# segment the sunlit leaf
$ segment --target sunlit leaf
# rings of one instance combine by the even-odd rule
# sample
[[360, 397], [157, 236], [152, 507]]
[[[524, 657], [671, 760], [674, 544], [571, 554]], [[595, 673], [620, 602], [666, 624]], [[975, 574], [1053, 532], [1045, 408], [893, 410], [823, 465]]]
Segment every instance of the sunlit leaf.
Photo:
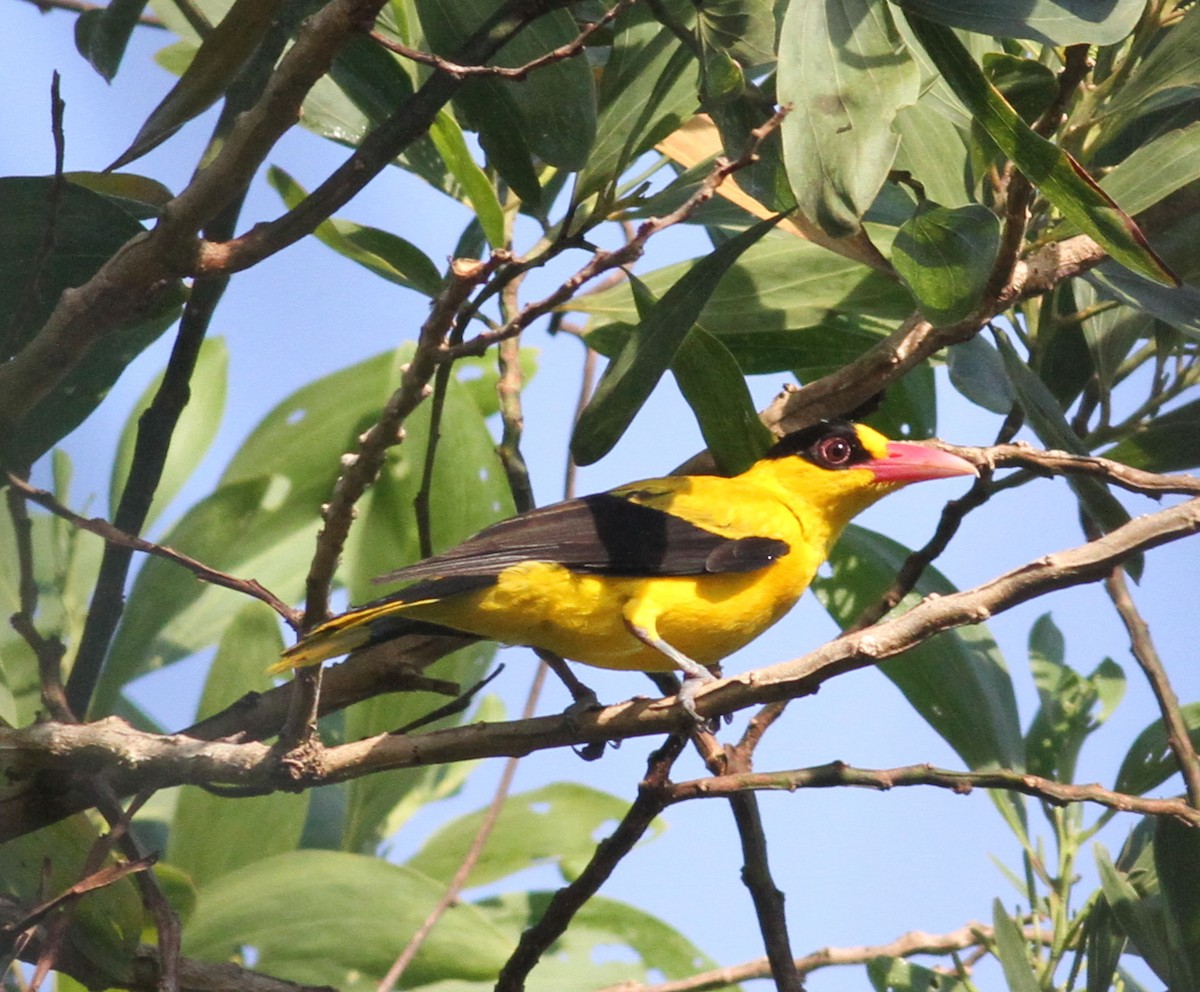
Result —
[[926, 201], [900, 229], [892, 247], [892, 262], [912, 292], [924, 316], [935, 325], [951, 324], [966, 317], [978, 305], [994, 264], [1000, 241], [1000, 220], [988, 209], [978, 204], [951, 209]]

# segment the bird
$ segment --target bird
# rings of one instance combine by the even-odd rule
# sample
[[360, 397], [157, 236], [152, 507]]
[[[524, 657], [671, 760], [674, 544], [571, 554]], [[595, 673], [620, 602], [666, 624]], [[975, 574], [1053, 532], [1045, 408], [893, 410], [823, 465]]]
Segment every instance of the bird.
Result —
[[445, 632], [531, 647], [541, 654], [602, 668], [660, 673], [678, 670], [686, 676], [677, 701], [699, 723], [693, 697], [701, 684], [713, 680], [720, 662], [780, 620], [803, 594], [849, 520], [879, 499], [909, 483], [978, 473], [969, 461], [932, 446], [891, 440], [867, 425], [835, 418], [786, 434], [745, 471], [735, 476], [677, 475], [634, 482], [600, 493], [533, 509], [489, 526], [455, 547], [377, 578], [377, 583], [406, 582], [405, 587], [327, 620], [286, 650], [268, 671], [278, 674], [414, 633]]

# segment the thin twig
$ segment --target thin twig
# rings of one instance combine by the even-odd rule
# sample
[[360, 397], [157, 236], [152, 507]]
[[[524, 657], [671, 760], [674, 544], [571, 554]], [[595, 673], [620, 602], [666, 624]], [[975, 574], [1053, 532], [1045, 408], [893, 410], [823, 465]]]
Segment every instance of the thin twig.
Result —
[[502, 968], [495, 987], [496, 992], [523, 992], [526, 979], [540, 958], [566, 930], [575, 914], [599, 889], [618, 864], [641, 838], [662, 809], [662, 798], [671, 767], [683, 749], [686, 738], [672, 734], [650, 758], [647, 776], [640, 786], [638, 796], [612, 834], [599, 843], [589, 863], [571, 883], [557, 891], [546, 907], [540, 919], [523, 932], [516, 949]]
[[24, 497], [80, 529], [96, 535], [108, 543], [168, 560], [190, 571], [198, 580], [242, 593], [267, 604], [286, 622], [295, 627], [298, 619], [295, 611], [254, 579], [243, 579], [212, 568], [193, 558], [169, 547], [125, 533], [103, 518], [85, 518], [64, 506], [49, 492], [35, 487], [9, 472], [8, 477], [10, 485]]
[[764, 773], [745, 773], [680, 782], [669, 786], [670, 803], [702, 798], [727, 798], [738, 791], [795, 791], [799, 789], [855, 786], [885, 791], [895, 787], [933, 786], [965, 795], [977, 788], [1003, 789], [1033, 796], [1053, 805], [1063, 806], [1071, 803], [1090, 802], [1115, 810], [1176, 818], [1190, 825], [1200, 827], [1200, 811], [1181, 799], [1156, 799], [1115, 792], [1097, 784], [1079, 785], [1060, 783], [1043, 777], [1010, 770], [974, 771], [955, 771], [924, 764], [885, 769], [860, 769], [836, 760], [824, 765], [801, 769]]
[[1131, 652], [1144, 673], [1158, 704], [1167, 736], [1168, 745], [1179, 764], [1190, 805], [1200, 810], [1200, 758], [1192, 745], [1188, 728], [1180, 709], [1180, 703], [1152, 639], [1149, 628], [1140, 614], [1130, 594], [1123, 569], [1118, 566], [1104, 581], [1105, 588], [1129, 634]]
[[371, 37], [385, 48], [406, 58], [437, 69], [456, 79], [460, 80], [473, 76], [488, 76], [517, 81], [523, 80], [532, 72], [546, 65], [566, 60], [582, 53], [587, 42], [591, 36], [612, 21], [623, 10], [632, 4], [635, 0], [621, 0], [590, 24], [573, 40], [521, 66], [511, 67], [480, 65], [463, 65], [430, 53], [411, 48], [378, 32], [371, 32]]

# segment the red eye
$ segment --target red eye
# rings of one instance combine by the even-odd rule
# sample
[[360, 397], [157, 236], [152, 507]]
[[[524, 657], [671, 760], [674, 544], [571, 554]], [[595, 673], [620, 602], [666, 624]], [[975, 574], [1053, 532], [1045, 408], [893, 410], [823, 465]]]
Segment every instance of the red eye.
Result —
[[818, 453], [822, 461], [830, 467], [840, 467], [849, 463], [853, 455], [853, 447], [850, 441], [841, 437], [830, 437], [821, 441], [818, 447]]

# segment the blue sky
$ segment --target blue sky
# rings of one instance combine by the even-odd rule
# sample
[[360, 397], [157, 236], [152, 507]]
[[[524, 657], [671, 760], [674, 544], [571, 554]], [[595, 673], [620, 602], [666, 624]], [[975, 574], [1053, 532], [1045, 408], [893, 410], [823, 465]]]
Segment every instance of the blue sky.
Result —
[[[884, 794], [832, 789], [761, 797], [777, 882], [786, 893], [794, 950], [885, 942], [912, 928], [940, 933], [989, 916], [993, 895], [1011, 906], [1022, 900], [988, 859], [990, 854], [1016, 868], [1019, 850], [984, 794], [962, 797], [934, 790], [900, 789]], [[230, 402], [218, 439], [175, 511], [204, 494], [245, 435], [266, 411], [303, 382], [411, 338], [425, 313], [424, 300], [370, 275], [309, 239], [235, 279], [212, 327], [230, 345]], [[148, 60], [166, 36], [139, 31], [118, 80], [108, 87], [73, 50], [73, 18], [10, 2], [0, 9], [0, 27], [10, 42], [0, 73], [9, 138], [0, 149], [0, 175], [45, 174], [53, 167], [48, 108], [51, 69], [63, 73], [68, 169], [101, 169], [123, 149], [173, 80]], [[739, 880], [737, 838], [721, 803], [694, 803], [669, 810], [666, 836], [635, 851], [603, 891], [636, 904], [678, 927], [724, 965], [762, 954], [750, 904]], [[867, 670], [833, 681], [815, 697], [797, 702], [757, 754], [757, 770], [798, 767], [839, 759], [858, 765], [887, 767], [925, 761], [956, 768], [961, 764], [882, 676]], [[1025, 724], [1037, 706], [1024, 651], [1029, 627], [1048, 609], [1067, 635], [1068, 662], [1086, 673], [1108, 654], [1125, 667], [1131, 688], [1124, 704], [1083, 753], [1078, 780], [1110, 783], [1126, 746], [1156, 714], [1127, 651], [1127, 640], [1100, 587], [1088, 587], [1017, 608], [991, 624], [1015, 675]], [[1073, 501], [1063, 482], [1041, 480], [972, 516], [939, 567], [962, 588], [1030, 559], [1081, 542]], [[525, 393], [526, 452], [539, 503], [560, 498], [568, 427], [582, 356], [577, 342], [534, 329], [525, 342], [541, 349], [541, 369]], [[1183, 701], [1200, 700], [1200, 671], [1193, 661], [1199, 570], [1194, 542], [1153, 551], [1135, 593]], [[698, 432], [671, 382], [665, 382], [612, 454], [579, 474], [581, 493], [665, 472], [702, 446]], [[439, 262], [449, 254], [465, 217], [459, 207], [394, 169], [343, 210], [342, 215], [403, 233]], [[66, 445], [76, 462], [75, 502], [106, 494], [110, 453], [132, 404], [166, 359], [166, 338], [137, 361], [100, 409]], [[631, 798], [652, 742], [634, 741], [590, 765], [568, 752], [537, 754], [521, 762], [518, 791], [561, 779], [580, 781]], [[957, 480], [922, 486], [886, 499], [859, 521], [907, 544], [918, 545], [933, 531], [941, 500], [961, 494], [967, 483]], [[729, 672], [800, 656], [832, 634], [835, 628], [810, 596], [778, 627], [726, 663]], [[138, 695], [169, 723], [186, 723], [199, 688], [200, 662], [147, 678]], [[185, 183], [209, 128], [197, 121], [134, 167], [178, 190]], [[297, 130], [270, 156], [309, 188], [344, 157], [344, 150]], [[987, 444], [1000, 420], [961, 399], [940, 379], [940, 435], [958, 443]], [[393, 845], [398, 854], [413, 850], [436, 819], [486, 805], [501, 765], [493, 761], [477, 772], [462, 796], [420, 815]], [[527, 652], [510, 650], [497, 689], [511, 712], [519, 710], [534, 667]], [[587, 680], [608, 702], [651, 690], [638, 675], [586, 671]], [[672, 232], [656, 244], [642, 271], [704, 250], [695, 232]], [[866, 978], [855, 969], [822, 971], [808, 981], [812, 992], [862, 989]], [[279, 212], [278, 198], [260, 181], [250, 198], [243, 227]], [[752, 384], [764, 404], [782, 382], [777, 375]], [[563, 707], [568, 698], [554, 686], [542, 701], [543, 713]], [[700, 763], [688, 755], [677, 765], [676, 778], [700, 776]], [[1103, 838], [1115, 849], [1131, 820]], [[985, 972], [981, 987], [999, 988], [998, 975]], [[1153, 504], [1129, 499], [1130, 510], [1146, 513]], [[555, 885], [543, 871], [529, 885]]]

